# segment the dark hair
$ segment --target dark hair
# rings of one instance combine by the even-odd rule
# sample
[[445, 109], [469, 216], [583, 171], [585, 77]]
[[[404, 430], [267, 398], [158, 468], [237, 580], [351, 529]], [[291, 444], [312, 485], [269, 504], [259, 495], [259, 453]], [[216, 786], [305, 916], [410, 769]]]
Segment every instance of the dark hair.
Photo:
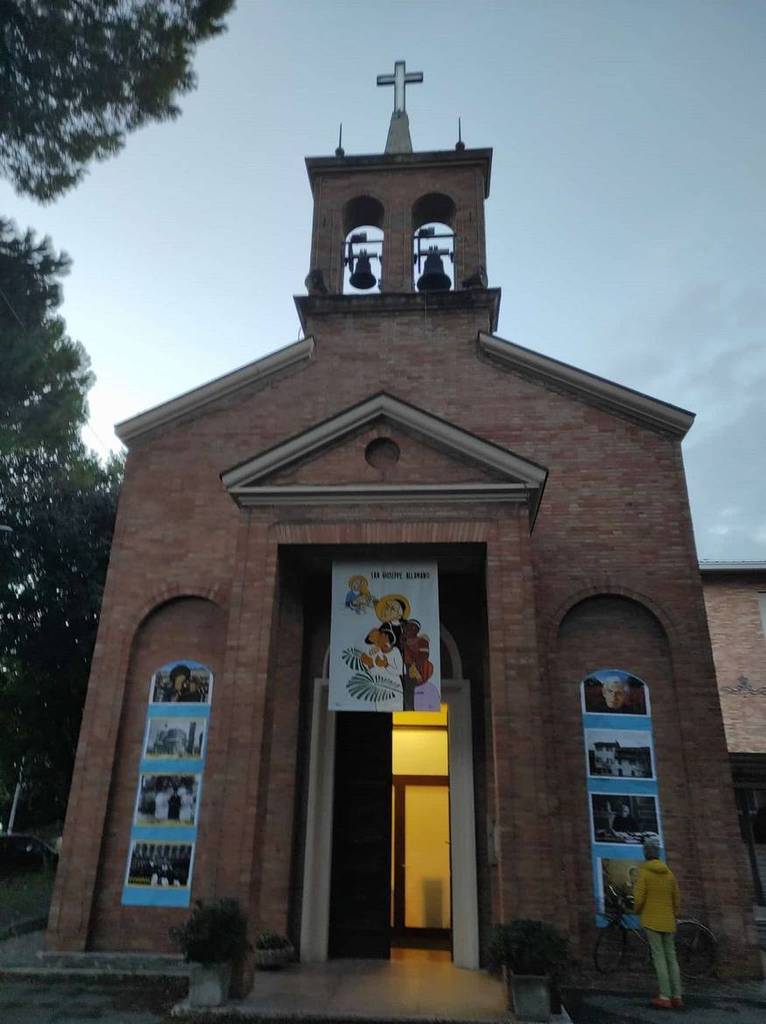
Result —
[[388, 623], [384, 623], [379, 626], [372, 629], [367, 635], [364, 642], [373, 643], [372, 637], [374, 633], [379, 633], [385, 635], [390, 641], [392, 645], [396, 645], [396, 635], [392, 627]]
[[177, 677], [182, 676], [187, 680], [191, 680], [191, 670], [186, 664], [177, 664], [171, 670], [169, 674], [169, 678], [171, 682], [174, 682]]

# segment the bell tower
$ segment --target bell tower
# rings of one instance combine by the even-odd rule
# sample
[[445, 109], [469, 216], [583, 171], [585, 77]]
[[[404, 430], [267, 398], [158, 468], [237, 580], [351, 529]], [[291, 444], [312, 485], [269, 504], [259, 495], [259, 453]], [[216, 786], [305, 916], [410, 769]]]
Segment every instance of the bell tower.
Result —
[[405, 103], [406, 86], [423, 80], [422, 72], [407, 73], [403, 60], [395, 65], [394, 75], [378, 75], [378, 85], [394, 85], [394, 104], [385, 151], [377, 155], [348, 156], [339, 145], [334, 156], [305, 158], [314, 202], [309, 273], [305, 281], [309, 295], [295, 298], [305, 331], [313, 312], [331, 305], [339, 313], [344, 306], [358, 314], [390, 308], [393, 296], [400, 296], [405, 306], [422, 304], [433, 310], [438, 295], [440, 308], [486, 307], [487, 318], [481, 329], [493, 331], [496, 327], [501, 292], [487, 287], [484, 203], [489, 195], [492, 149], [467, 149], [461, 140], [453, 150], [413, 152]]

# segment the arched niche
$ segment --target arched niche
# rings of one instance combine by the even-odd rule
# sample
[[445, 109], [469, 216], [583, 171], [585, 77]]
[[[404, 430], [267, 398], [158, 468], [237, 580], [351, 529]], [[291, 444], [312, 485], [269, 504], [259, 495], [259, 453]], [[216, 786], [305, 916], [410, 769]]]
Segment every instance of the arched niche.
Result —
[[[679, 716], [669, 638], [661, 622], [650, 608], [633, 597], [614, 593], [597, 593], [579, 599], [563, 614], [556, 631], [545, 693], [551, 746], [556, 758], [551, 763], [554, 808], [561, 847], [562, 870], [573, 879], [579, 896], [565, 909], [565, 923], [574, 941], [588, 943], [593, 894], [593, 870], [589, 848], [590, 826], [586, 755], [582, 721], [582, 681], [597, 671], [617, 668], [645, 682], [650, 691], [658, 775], [666, 781], [685, 778], [680, 756]], [[673, 797], [663, 800], [663, 822], [679, 835], [678, 817], [684, 810], [681, 787]]]
[[440, 290], [454, 290], [455, 286], [454, 264], [455, 256], [455, 242], [456, 206], [451, 197], [442, 193], [429, 193], [420, 197], [413, 205], [412, 216], [413, 288], [421, 289], [420, 282], [425, 269], [425, 261], [429, 253], [433, 251], [441, 258], [444, 274], [449, 280], [449, 289], [444, 281]]
[[173, 597], [150, 610], [138, 627], [132, 644], [128, 683], [128, 687], [141, 686], [144, 679], [147, 688], [152, 674], [159, 666], [187, 658], [212, 667], [213, 672], [220, 671], [220, 653], [224, 637], [225, 619], [224, 612], [217, 604], [205, 597], [194, 595]]
[[456, 205], [450, 196], [442, 193], [429, 193], [422, 196], [414, 203], [412, 211], [412, 226], [413, 232], [425, 225], [434, 222], [442, 223], [454, 232], [456, 220]]
[[[384, 233], [383, 228], [385, 211], [380, 201], [369, 195], [360, 195], [348, 201], [343, 208], [343, 227], [344, 235], [342, 259], [343, 273], [343, 294], [373, 294], [379, 291], [382, 272]], [[357, 261], [361, 254], [369, 260], [370, 270], [376, 281], [370, 288], [355, 287], [351, 280], [354, 270], [358, 269]]]
[[[96, 884], [92, 931], [88, 939], [90, 948], [100, 950], [113, 948], [114, 929], [118, 927], [133, 936], [125, 947], [143, 951], [146, 940], [141, 924], [147, 908], [123, 906], [118, 902], [124, 880], [139, 774], [139, 765], [143, 743], [152, 676], [159, 666], [186, 659], [207, 665], [219, 681], [222, 667], [226, 621], [224, 609], [204, 596], [182, 595], [163, 601], [148, 612], [137, 627], [132, 641], [123, 699], [118, 739], [115, 753], [98, 879]], [[166, 936], [168, 927], [178, 921], [178, 909], [157, 906], [152, 913], [157, 935]], [[204, 842], [198, 840], [195, 856], [195, 886], [205, 885], [208, 851]], [[221, 797], [209, 787], [203, 807], [203, 821]], [[172, 952], [172, 944], [168, 938], [158, 945], [157, 951]], [[90, 685], [112, 686], [113, 680], [100, 680]], [[220, 689], [215, 700], [221, 706]]]
[[660, 675], [667, 671], [669, 663], [669, 644], [665, 630], [655, 614], [645, 605], [631, 597], [615, 594], [598, 594], [584, 598], [567, 611], [559, 624], [557, 642], [558, 652], [577, 664], [580, 679], [597, 665], [608, 667], [614, 665], [627, 666], [644, 679], [656, 677], [655, 668], [660, 670]]

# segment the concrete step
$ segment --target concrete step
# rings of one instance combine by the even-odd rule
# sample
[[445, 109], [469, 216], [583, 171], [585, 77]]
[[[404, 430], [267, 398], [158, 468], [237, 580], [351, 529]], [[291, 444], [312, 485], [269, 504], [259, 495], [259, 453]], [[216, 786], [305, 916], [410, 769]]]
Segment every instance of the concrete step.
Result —
[[45, 951], [36, 953], [36, 964], [28, 964], [42, 970], [57, 972], [93, 973], [120, 976], [148, 975], [153, 976], [188, 976], [189, 966], [179, 955], [160, 955], [133, 953], [100, 953], [94, 952], [74, 953], [49, 952]]

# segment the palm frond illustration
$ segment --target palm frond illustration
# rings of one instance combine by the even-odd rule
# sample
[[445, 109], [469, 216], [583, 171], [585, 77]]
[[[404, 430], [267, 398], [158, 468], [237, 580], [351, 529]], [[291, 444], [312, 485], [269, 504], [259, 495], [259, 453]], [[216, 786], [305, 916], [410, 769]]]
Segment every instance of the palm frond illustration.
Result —
[[362, 673], [369, 676], [369, 672], [361, 660], [362, 656], [362, 652], [356, 648], [347, 648], [342, 652], [341, 657], [344, 662], [355, 672]]
[[349, 694], [354, 698], [376, 704], [383, 701], [387, 701], [401, 695], [401, 685], [389, 678], [376, 673], [372, 674], [366, 670], [353, 674], [346, 685]]

